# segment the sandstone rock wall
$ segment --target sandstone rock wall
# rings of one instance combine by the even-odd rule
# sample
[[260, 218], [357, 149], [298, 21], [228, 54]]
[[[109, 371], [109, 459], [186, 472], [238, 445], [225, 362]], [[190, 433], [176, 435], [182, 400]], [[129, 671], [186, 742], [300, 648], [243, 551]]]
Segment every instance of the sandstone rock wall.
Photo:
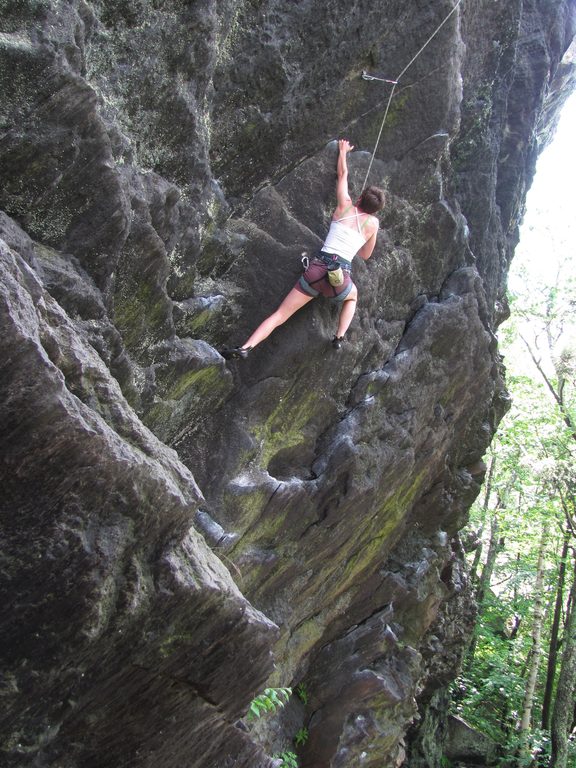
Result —
[[[353, 269], [361, 300], [346, 343], [338, 354], [329, 346], [336, 322], [335, 308], [313, 301], [244, 361], [227, 365], [216, 350], [241, 341], [279, 302], [300, 274], [300, 257], [321, 245], [334, 203], [336, 137], [348, 137], [357, 148], [350, 158], [352, 191], [359, 194], [388, 100], [389, 85], [361, 80], [363, 69], [394, 79], [454, 7], [449, 0], [289, 2], [285, 0], [0, 1], [0, 228], [2, 268], [2, 583], [2, 756], [8, 766], [266, 768], [304, 726], [310, 737], [298, 752], [303, 768], [398, 765], [435, 766], [428, 733], [440, 733], [437, 692], [454, 676], [473, 620], [458, 534], [483, 478], [482, 456], [508, 403], [494, 330], [506, 314], [505, 280], [536, 158], [573, 79], [573, 68], [561, 60], [576, 29], [574, 0], [464, 0], [402, 78], [396, 90], [370, 176], [388, 195], [376, 253]], [[238, 722], [263, 686], [302, 683], [308, 695], [254, 727]]]

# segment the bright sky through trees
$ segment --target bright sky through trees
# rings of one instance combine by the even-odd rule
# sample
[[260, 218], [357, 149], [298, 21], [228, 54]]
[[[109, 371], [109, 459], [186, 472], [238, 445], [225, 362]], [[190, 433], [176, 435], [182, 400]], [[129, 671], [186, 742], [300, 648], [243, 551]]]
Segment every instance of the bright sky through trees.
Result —
[[[575, 207], [573, 189], [576, 172], [576, 90], [568, 98], [560, 115], [556, 132], [551, 142], [542, 152], [538, 159], [533, 184], [527, 195], [525, 216], [520, 231], [520, 239], [510, 269], [508, 284], [511, 300], [512, 319], [502, 326], [502, 348], [508, 373], [523, 372], [533, 377], [538, 375], [519, 336], [536, 339], [534, 328], [530, 328], [532, 320], [520, 317], [518, 311], [543, 301], [551, 286], [557, 286], [568, 301], [572, 291], [569, 285], [576, 280], [576, 242]], [[576, 315], [571, 323], [566, 317], [562, 341], [564, 346], [576, 347]], [[546, 352], [538, 345], [544, 366], [550, 371], [550, 361]]]
[[509, 281], [511, 291], [521, 290], [525, 278], [520, 276], [520, 270], [525, 269], [529, 278], [539, 282], [544, 277], [551, 283], [558, 268], [568, 268], [567, 261], [575, 262], [576, 240], [576, 207], [574, 199], [574, 180], [576, 176], [576, 91], [568, 99], [562, 111], [554, 138], [538, 159], [535, 178], [527, 197], [526, 213], [521, 229], [520, 240], [512, 264]]

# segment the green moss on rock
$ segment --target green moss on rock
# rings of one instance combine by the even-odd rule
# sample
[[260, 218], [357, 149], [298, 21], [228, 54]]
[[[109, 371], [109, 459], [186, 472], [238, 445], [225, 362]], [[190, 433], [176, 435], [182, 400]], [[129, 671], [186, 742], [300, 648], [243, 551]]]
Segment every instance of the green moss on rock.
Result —
[[115, 296], [115, 323], [122, 336], [127, 347], [133, 352], [137, 352], [163, 338], [165, 334], [169, 308], [169, 300], [148, 284], [143, 283], [138, 286], [133, 294], [123, 293]]
[[280, 399], [277, 405], [263, 424], [259, 425], [254, 431], [256, 437], [262, 446], [261, 459], [263, 466], [267, 466], [272, 458], [281, 451], [306, 443], [305, 428], [313, 417], [317, 406], [316, 392], [310, 391], [300, 392], [295, 389], [285, 397]]
[[143, 420], [165, 442], [171, 443], [184, 431], [194, 430], [197, 423], [201, 420], [207, 409], [213, 410], [228, 396], [231, 385], [229, 379], [222, 376], [220, 368], [214, 365], [200, 370], [188, 371], [178, 376], [172, 374], [161, 386], [161, 395], [157, 402], [148, 410]]

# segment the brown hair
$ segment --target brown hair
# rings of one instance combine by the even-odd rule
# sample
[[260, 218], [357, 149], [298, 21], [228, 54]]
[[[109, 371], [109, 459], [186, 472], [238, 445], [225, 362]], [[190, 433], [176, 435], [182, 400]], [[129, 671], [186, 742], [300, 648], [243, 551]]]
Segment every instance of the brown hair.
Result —
[[385, 204], [385, 194], [383, 190], [374, 186], [369, 186], [363, 190], [359, 199], [359, 206], [363, 212], [370, 214], [375, 213], [383, 208]]

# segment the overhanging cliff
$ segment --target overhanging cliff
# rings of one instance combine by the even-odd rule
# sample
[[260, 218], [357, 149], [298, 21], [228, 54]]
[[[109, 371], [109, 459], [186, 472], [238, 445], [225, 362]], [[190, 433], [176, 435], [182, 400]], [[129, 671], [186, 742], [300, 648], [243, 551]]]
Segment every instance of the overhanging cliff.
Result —
[[[336, 137], [348, 137], [357, 149], [350, 157], [352, 191], [359, 194], [384, 113], [390, 86], [360, 78], [363, 70], [396, 77], [455, 5], [450, 1], [315, 3], [308, 0], [61, 2], [0, 0], [0, 209], [3, 474], [2, 515], [2, 751], [6, 766], [197, 768], [266, 768], [303, 725], [310, 735], [299, 753], [304, 768], [400, 765], [408, 730], [433, 696], [455, 673], [473, 618], [458, 535], [483, 477], [482, 457], [507, 403], [494, 330], [506, 314], [505, 281], [535, 160], [573, 78], [572, 66], [561, 61], [576, 31], [574, 0], [464, 0], [406, 73], [396, 90], [369, 179], [388, 191], [377, 249], [370, 262], [353, 265], [361, 300], [344, 349], [332, 350], [335, 309], [315, 301], [243, 361], [226, 364], [217, 351], [225, 343], [239, 343], [278, 303], [299, 276], [301, 256], [320, 247], [334, 203]], [[293, 699], [280, 716], [249, 729], [237, 722], [263, 686], [304, 684], [308, 703]], [[410, 765], [434, 765], [422, 734], [413, 729]]]

